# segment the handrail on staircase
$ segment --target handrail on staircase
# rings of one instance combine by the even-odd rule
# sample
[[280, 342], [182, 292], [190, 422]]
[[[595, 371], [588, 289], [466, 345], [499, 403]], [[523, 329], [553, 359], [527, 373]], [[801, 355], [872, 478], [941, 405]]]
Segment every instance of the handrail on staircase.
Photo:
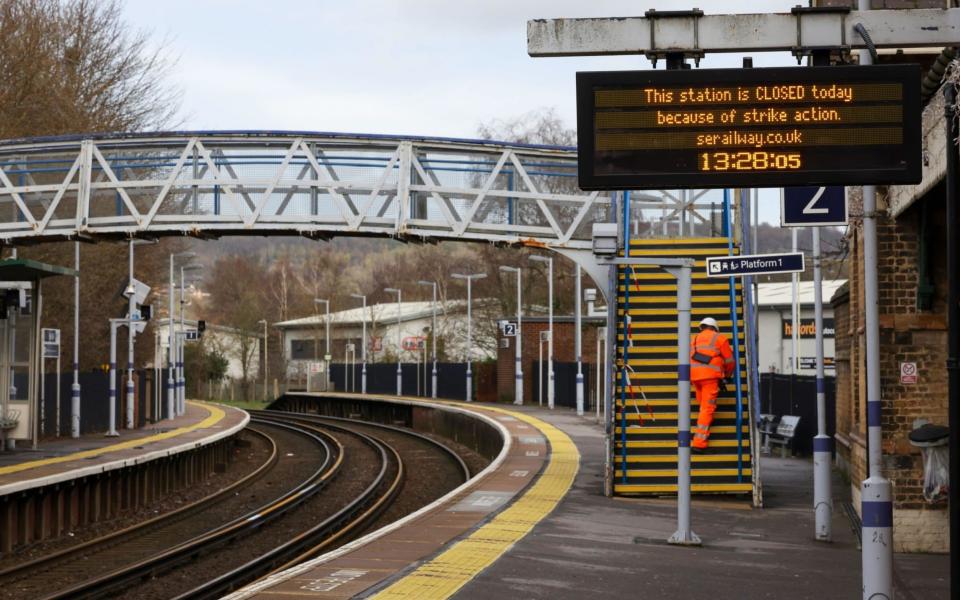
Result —
[[[731, 276], [729, 280], [729, 295], [730, 311], [733, 330], [733, 345], [735, 364], [736, 428], [737, 450], [737, 482], [742, 484], [743, 476], [742, 417], [743, 408], [739, 332], [736, 298], [736, 278]], [[723, 201], [724, 205], [724, 233], [728, 241], [728, 255], [734, 255], [732, 218], [730, 194], [730, 189], [724, 189]]]

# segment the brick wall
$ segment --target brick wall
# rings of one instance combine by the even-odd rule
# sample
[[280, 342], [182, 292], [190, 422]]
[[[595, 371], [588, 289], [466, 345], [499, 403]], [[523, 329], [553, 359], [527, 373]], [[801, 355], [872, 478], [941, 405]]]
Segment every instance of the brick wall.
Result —
[[[880, 364], [883, 436], [883, 473], [893, 482], [897, 549], [904, 551], [947, 551], [946, 530], [939, 526], [946, 513], [946, 504], [930, 505], [922, 497], [923, 466], [921, 452], [909, 443], [908, 436], [918, 418], [939, 424], [947, 424], [946, 379], [946, 319], [945, 315], [946, 265], [941, 250], [945, 242], [945, 202], [942, 183], [894, 220], [887, 215], [885, 198], [878, 194], [878, 281], [880, 324]], [[857, 488], [867, 475], [866, 454], [866, 386], [863, 284], [862, 207], [859, 195], [851, 192], [851, 214], [855, 219], [848, 237], [851, 247], [849, 296], [846, 300], [839, 294], [834, 305], [837, 328], [837, 436], [839, 461], [849, 470], [852, 487]], [[927, 264], [934, 289], [931, 306], [927, 309], [918, 308], [918, 286], [920, 282], [921, 234], [928, 240], [929, 259]], [[919, 377], [917, 384], [900, 384], [900, 366], [901, 362], [916, 362]], [[924, 216], [927, 230], [921, 232]]]
[[[538, 374], [534, 366], [539, 357], [538, 346], [541, 332], [549, 329], [547, 321], [538, 319], [529, 321], [524, 320], [522, 324], [522, 342], [521, 357], [524, 376], [524, 397], [527, 404], [533, 400], [533, 383]], [[509, 348], [499, 348], [497, 358], [497, 373], [498, 395], [501, 400], [512, 402], [515, 396], [515, 338], [509, 338]], [[574, 346], [575, 329], [572, 317], [554, 317], [554, 360], [558, 362], [575, 362]], [[582, 334], [582, 361], [586, 364], [596, 363], [596, 339], [598, 324], [584, 320]], [[545, 361], [548, 356], [545, 343], [543, 352]], [[588, 395], [592, 390], [587, 390]]]

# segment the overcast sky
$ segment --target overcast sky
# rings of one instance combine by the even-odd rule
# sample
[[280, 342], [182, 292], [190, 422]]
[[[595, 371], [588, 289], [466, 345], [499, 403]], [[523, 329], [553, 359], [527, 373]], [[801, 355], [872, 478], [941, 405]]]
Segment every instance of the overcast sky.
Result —
[[[553, 107], [569, 127], [575, 127], [574, 73], [579, 70], [650, 69], [650, 63], [643, 57], [530, 58], [526, 52], [526, 21], [532, 18], [641, 15], [648, 9], [675, 10], [681, 7], [675, 1], [529, 0], [271, 0], [129, 0], [125, 10], [131, 25], [151, 32], [178, 61], [172, 73], [173, 83], [182, 89], [185, 129], [250, 129], [303, 130], [472, 137], [479, 123], [514, 117], [542, 107]], [[694, 2], [706, 12], [787, 12], [798, 0]], [[701, 68], [740, 66], [741, 55], [711, 55], [701, 62]], [[789, 53], [755, 55], [755, 66], [796, 65]], [[764, 194], [760, 220], [779, 222], [777, 194]]]

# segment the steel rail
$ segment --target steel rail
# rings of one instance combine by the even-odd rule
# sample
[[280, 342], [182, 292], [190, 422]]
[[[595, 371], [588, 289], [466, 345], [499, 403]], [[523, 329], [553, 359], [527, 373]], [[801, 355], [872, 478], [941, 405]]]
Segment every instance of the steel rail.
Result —
[[343, 447], [330, 436], [286, 423], [257, 418], [250, 419], [256, 422], [293, 431], [313, 439], [324, 451], [324, 458], [319, 467], [296, 485], [264, 505], [234, 520], [147, 558], [45, 596], [44, 600], [84, 598], [99, 598], [122, 589], [130, 584], [168, 570], [178, 564], [193, 559], [222, 545], [252, 532], [298, 506], [321, 490], [329, 480], [337, 474], [343, 461]]
[[7, 582], [20, 581], [32, 571], [56, 563], [61, 563], [74, 557], [107, 548], [160, 527], [169, 525], [189, 517], [206, 508], [216, 501], [249, 485], [259, 479], [267, 472], [276, 465], [278, 458], [278, 449], [274, 440], [267, 434], [254, 428], [247, 428], [250, 432], [263, 438], [270, 445], [270, 455], [260, 466], [240, 479], [192, 503], [133, 525], [46, 555], [0, 570], [0, 580]]
[[[355, 436], [379, 453], [381, 460], [381, 468], [375, 479], [358, 495], [335, 513], [314, 526], [268, 552], [183, 594], [177, 596], [176, 600], [197, 600], [218, 598], [261, 577], [295, 564], [316, 552], [361, 531], [379, 515], [395, 498], [405, 477], [404, 463], [398, 451], [383, 441], [343, 425], [334, 425], [283, 415], [283, 419], [320, 430], [331, 429]], [[396, 473], [388, 483], [386, 477], [390, 464], [396, 464]], [[261, 415], [270, 411], [256, 411]], [[282, 418], [273, 413], [271, 418]], [[378, 493], [385, 484], [387, 489]]]
[[[387, 430], [399, 433], [407, 436], [416, 438], [437, 448], [457, 464], [464, 477], [465, 481], [470, 479], [471, 475], [470, 470], [463, 458], [454, 450], [437, 440], [411, 429], [369, 421], [357, 421], [353, 419], [306, 413], [289, 413], [308, 421], [330, 421], [346, 423], [354, 423], [358, 425]], [[259, 411], [249, 411], [253, 413]]]

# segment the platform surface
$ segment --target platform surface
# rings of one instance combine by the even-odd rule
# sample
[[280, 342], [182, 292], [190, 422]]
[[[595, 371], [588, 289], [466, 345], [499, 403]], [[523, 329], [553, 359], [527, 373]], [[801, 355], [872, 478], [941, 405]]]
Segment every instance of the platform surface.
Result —
[[0, 453], [0, 496], [148, 461], [209, 444], [234, 434], [246, 426], [250, 416], [244, 411], [223, 405], [187, 401], [185, 414], [173, 420], [165, 421], [134, 430], [121, 429], [118, 437], [107, 437], [102, 434], [85, 435], [77, 439], [67, 438], [43, 440], [37, 450], [19, 449]]
[[[693, 500], [692, 526], [705, 543], [700, 548], [670, 546], [665, 541], [676, 529], [676, 500], [608, 498], [603, 496], [604, 433], [591, 417], [578, 417], [571, 411], [497, 405], [449, 403], [492, 416], [509, 430], [514, 444], [506, 461], [485, 481], [434, 511], [439, 520], [420, 519], [400, 527], [381, 539], [320, 558], [237, 592], [228, 598], [290, 599], [321, 598], [449, 598], [485, 600], [491, 598], [539, 598], [555, 600], [592, 598], [697, 599], [790, 599], [859, 598], [861, 557], [851, 525], [840, 507], [848, 486], [835, 479], [834, 543], [824, 544], [813, 540], [812, 461], [763, 457], [762, 464], [766, 508], [754, 509], [741, 499], [721, 496]], [[949, 585], [947, 556], [898, 554], [894, 560], [898, 599], [947, 599]], [[549, 498], [538, 488], [556, 455], [527, 456], [544, 448], [538, 434], [557, 445], [569, 468], [574, 453], [578, 464], [569, 489], [552, 489]], [[522, 533], [494, 524], [524, 501], [538, 503], [539, 518], [525, 522]], [[533, 472], [540, 464], [541, 476], [524, 487], [510, 481], [512, 472]], [[491, 511], [461, 512], [473, 499], [492, 505]], [[574, 449], [564, 447], [564, 438], [576, 445]], [[451, 541], [442, 544], [443, 532]]]
[[[443, 402], [447, 409], [470, 411], [494, 426], [509, 440], [506, 447], [487, 469], [459, 488], [410, 516], [330, 553], [257, 583], [227, 597], [268, 599], [313, 598], [338, 599], [375, 596], [379, 598], [446, 598], [499, 558], [553, 509], [572, 485], [580, 458], [570, 438], [553, 427], [531, 416], [512, 412], [498, 406]], [[386, 401], [420, 402], [413, 398], [379, 397]]]
[[[543, 599], [622, 598], [708, 600], [860, 598], [861, 592], [861, 556], [850, 522], [840, 508], [850, 486], [834, 478], [835, 509], [832, 527], [834, 542], [829, 544], [814, 541], [812, 459], [762, 457], [760, 473], [763, 481], [765, 509], [754, 509], [734, 499], [693, 500], [691, 517], [693, 530], [704, 540], [701, 548], [670, 546], [664, 542], [676, 530], [676, 511], [674, 499], [609, 499], [602, 495], [603, 436], [593, 419], [578, 418], [572, 411], [558, 409], [550, 413], [534, 413], [571, 436], [581, 452], [582, 467], [573, 487], [555, 511], [497, 562], [478, 576], [453, 597], [460, 599], [521, 598]], [[896, 554], [894, 578], [898, 599], [947, 599], [949, 595], [949, 568], [947, 555]]]

